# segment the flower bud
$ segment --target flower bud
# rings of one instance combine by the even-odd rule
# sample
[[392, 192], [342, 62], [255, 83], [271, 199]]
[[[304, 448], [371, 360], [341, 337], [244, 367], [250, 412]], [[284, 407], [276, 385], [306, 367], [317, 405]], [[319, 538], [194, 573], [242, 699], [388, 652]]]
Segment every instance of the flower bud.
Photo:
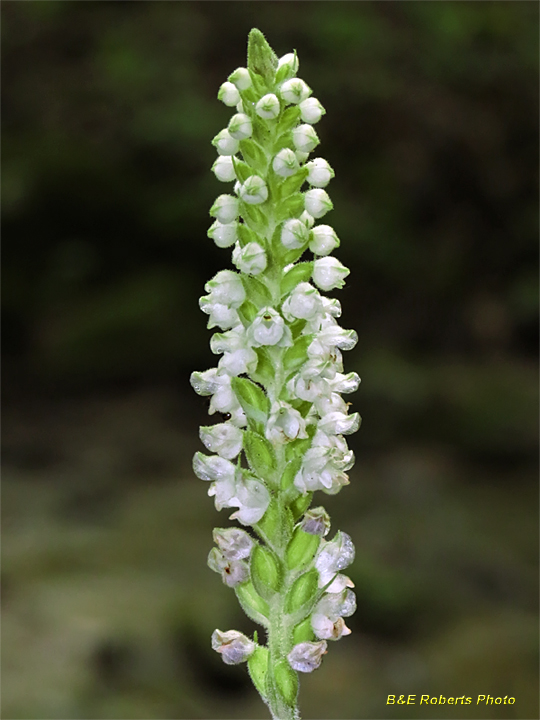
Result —
[[320, 143], [317, 133], [311, 125], [303, 124], [293, 129], [292, 133], [293, 143], [296, 149], [297, 150], [303, 152], [310, 152]]
[[313, 189], [306, 192], [305, 197], [305, 208], [313, 217], [318, 219], [323, 216], [333, 208], [333, 204], [325, 191], [321, 189]]
[[221, 224], [228, 224], [233, 222], [239, 216], [239, 203], [238, 199], [230, 195], [220, 195], [213, 204], [210, 210], [210, 215], [216, 218]]
[[218, 94], [218, 99], [223, 102], [226, 106], [233, 107], [237, 105], [240, 100], [240, 96], [239, 92], [237, 88], [233, 83], [229, 82], [224, 82], [220, 87]]
[[216, 651], [221, 654], [224, 662], [229, 665], [239, 664], [246, 661], [252, 655], [255, 650], [256, 646], [254, 642], [238, 631], [232, 630], [225, 632], [216, 629], [212, 635], [212, 648]]
[[297, 158], [294, 152], [288, 148], [280, 150], [274, 158], [272, 166], [276, 174], [282, 177], [288, 177], [294, 175], [298, 170], [300, 166]]
[[247, 532], [236, 527], [230, 527], [228, 528], [217, 528], [213, 530], [213, 538], [219, 549], [225, 558], [231, 560], [242, 560], [250, 557], [255, 542]]
[[284, 314], [289, 320], [300, 319], [312, 320], [322, 309], [322, 304], [319, 292], [309, 283], [303, 283], [299, 283], [283, 303], [282, 310]]
[[248, 204], [259, 204], [265, 202], [268, 198], [268, 189], [263, 179], [256, 175], [252, 175], [246, 179], [239, 189], [239, 195], [244, 202]]
[[232, 246], [238, 239], [238, 232], [237, 234], [238, 223], [234, 222], [227, 224], [223, 224], [216, 220], [208, 230], [207, 234], [215, 243], [217, 247], [224, 248]]
[[211, 280], [206, 283], [204, 287], [206, 292], [210, 293], [213, 302], [224, 304], [236, 308], [240, 307], [243, 303], [246, 297], [245, 290], [241, 278], [238, 273], [228, 270], [221, 270]]
[[331, 253], [335, 248], [339, 247], [340, 242], [333, 228], [327, 225], [320, 225], [312, 228], [311, 239], [309, 245], [309, 249], [315, 254], [322, 256], [325, 256]]
[[230, 460], [238, 456], [242, 448], [243, 440], [243, 434], [241, 430], [230, 423], [226, 422], [217, 424], [212, 426], [204, 426], [200, 428], [200, 438], [207, 449], [211, 452], [217, 453], [221, 457]]
[[247, 330], [247, 334], [248, 340], [253, 347], [272, 346], [281, 342], [285, 332], [285, 321], [277, 311], [270, 307], [266, 307], [259, 311]]
[[282, 68], [283, 66], [287, 66], [288, 73], [288, 77], [292, 77], [298, 72], [299, 66], [299, 61], [296, 53], [289, 53], [279, 58], [278, 63], [278, 69]]
[[300, 526], [304, 532], [322, 537], [325, 537], [328, 533], [330, 529], [330, 517], [323, 507], [311, 508], [306, 512], [300, 523]]
[[252, 83], [250, 75], [248, 70], [243, 67], [238, 67], [234, 72], [229, 75], [228, 80], [235, 85], [238, 90], [245, 90], [249, 88]]
[[280, 94], [283, 100], [284, 100], [288, 103], [299, 104], [311, 95], [312, 91], [304, 81], [298, 78], [292, 78], [283, 83], [280, 88]]
[[216, 390], [218, 386], [217, 377], [217, 368], [213, 368], [209, 370], [201, 372], [196, 371], [190, 374], [190, 384], [198, 395], [203, 396], [207, 396], [213, 394]]
[[219, 156], [212, 166], [212, 170], [219, 181], [224, 182], [228, 182], [236, 180], [236, 174], [231, 156]]
[[309, 98], [302, 101], [299, 106], [302, 121], [306, 123], [313, 124], [317, 123], [326, 112], [324, 108], [316, 98]]
[[219, 155], [226, 156], [233, 155], [237, 153], [239, 149], [239, 142], [231, 136], [227, 129], [223, 129], [216, 135], [212, 141], [212, 143], [216, 148]]
[[252, 133], [252, 123], [250, 117], [242, 113], [234, 114], [228, 124], [229, 134], [236, 140], [242, 140], [250, 137]]
[[288, 249], [298, 249], [306, 245], [309, 239], [309, 231], [304, 223], [299, 219], [290, 219], [284, 223], [281, 234], [281, 243]]
[[312, 228], [314, 224], [314, 220], [313, 216], [308, 213], [308, 212], [304, 210], [299, 219], [310, 229]]
[[321, 289], [325, 291], [342, 288], [345, 283], [344, 278], [348, 276], [350, 272], [340, 261], [333, 257], [324, 257], [315, 261], [312, 277], [316, 285]]
[[267, 120], [274, 119], [280, 114], [280, 103], [278, 98], [274, 94], [270, 93], [262, 97], [256, 104], [255, 109], [258, 116]]
[[256, 275], [262, 272], [266, 268], [267, 260], [265, 251], [257, 242], [250, 242], [242, 248], [238, 242], [235, 246], [232, 256], [232, 261], [240, 271], [247, 274]]
[[311, 672], [320, 666], [322, 660], [322, 656], [327, 653], [327, 644], [324, 640], [319, 642], [305, 642], [295, 645], [287, 657], [292, 668], [297, 671], [306, 673]]
[[307, 178], [308, 183], [315, 187], [324, 188], [335, 175], [334, 171], [326, 160], [322, 158], [316, 158], [305, 165], [309, 170]]

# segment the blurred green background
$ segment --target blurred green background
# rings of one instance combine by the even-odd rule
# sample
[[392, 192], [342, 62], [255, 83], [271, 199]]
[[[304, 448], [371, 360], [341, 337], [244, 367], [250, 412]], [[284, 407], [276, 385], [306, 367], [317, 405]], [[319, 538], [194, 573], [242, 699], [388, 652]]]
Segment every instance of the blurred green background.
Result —
[[[321, 496], [335, 526], [351, 533], [359, 554], [351, 572], [360, 607], [349, 623], [354, 634], [331, 647], [320, 672], [302, 678], [301, 705], [306, 718], [538, 718], [537, 578], [538, 338], [538, 4], [533, 2], [29, 2], [2, 2], [3, 158], [3, 658], [2, 717], [8, 719], [267, 718], [243, 668], [226, 668], [208, 645], [213, 628], [253, 631], [231, 593], [205, 565], [214, 525], [227, 525], [191, 472], [191, 454], [199, 447], [197, 425], [207, 423], [206, 402], [189, 388], [189, 372], [216, 364], [197, 301], [206, 280], [231, 260], [206, 237], [209, 206], [223, 188], [209, 170], [216, 154], [209, 141], [227, 122], [231, 112], [215, 99], [218, 87], [245, 58], [247, 32], [256, 25], [279, 54], [298, 50], [301, 74], [328, 111], [318, 127], [321, 153], [337, 171], [329, 191], [336, 207], [329, 219], [343, 242], [337, 255], [352, 271], [342, 292], [343, 325], [359, 331], [360, 344], [344, 361], [364, 379], [353, 404], [365, 421], [350, 443], [358, 456], [349, 487], [336, 497]], [[472, 695], [469, 706], [386, 706], [387, 694]], [[476, 706], [477, 694], [516, 697], [514, 706]]]

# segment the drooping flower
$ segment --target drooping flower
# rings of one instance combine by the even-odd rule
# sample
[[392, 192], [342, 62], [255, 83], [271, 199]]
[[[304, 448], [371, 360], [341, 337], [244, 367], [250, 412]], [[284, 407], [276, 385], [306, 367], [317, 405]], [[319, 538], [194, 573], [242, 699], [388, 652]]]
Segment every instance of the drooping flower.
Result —
[[256, 644], [240, 632], [233, 630], [222, 632], [216, 628], [212, 636], [212, 648], [219, 653], [220, 653], [224, 662], [229, 665], [239, 664], [246, 661], [252, 655], [255, 650]]

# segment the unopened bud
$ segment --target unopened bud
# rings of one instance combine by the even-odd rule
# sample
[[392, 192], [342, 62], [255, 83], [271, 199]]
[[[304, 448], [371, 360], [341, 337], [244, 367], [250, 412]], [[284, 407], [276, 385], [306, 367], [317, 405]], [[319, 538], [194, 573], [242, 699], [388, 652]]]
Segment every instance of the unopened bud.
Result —
[[274, 172], [282, 177], [288, 177], [296, 173], [300, 166], [297, 158], [294, 152], [288, 148], [280, 150], [274, 158], [272, 165]]
[[232, 261], [240, 271], [247, 274], [256, 275], [262, 272], [266, 268], [267, 260], [265, 251], [257, 242], [250, 242], [242, 248], [237, 242], [233, 252], [232, 257]]
[[245, 90], [249, 88], [252, 83], [250, 75], [248, 70], [243, 67], [238, 68], [229, 76], [228, 80], [235, 85], [238, 90]]
[[233, 83], [229, 82], [224, 82], [221, 86], [218, 92], [218, 99], [223, 102], [226, 106], [233, 107], [237, 105], [240, 100], [240, 96], [239, 92], [237, 88]]
[[293, 142], [296, 149], [302, 152], [310, 152], [318, 145], [320, 141], [316, 132], [311, 125], [304, 124], [297, 127], [292, 131]]
[[296, 104], [300, 103], [311, 95], [312, 91], [304, 81], [298, 78], [293, 78], [286, 81], [280, 86], [280, 95], [286, 102]]
[[234, 114], [230, 121], [228, 127], [229, 134], [236, 140], [242, 140], [250, 137], [252, 133], [252, 123], [250, 117], [242, 113]]
[[258, 116], [267, 120], [274, 119], [280, 114], [280, 103], [278, 98], [274, 94], [270, 93], [262, 97], [257, 103], [255, 109]]
[[300, 103], [299, 106], [302, 121], [306, 123], [313, 124], [317, 123], [326, 112], [324, 108], [316, 98], [307, 98]]
[[333, 204], [325, 190], [320, 189], [313, 189], [306, 192], [305, 197], [305, 208], [313, 217], [318, 219], [323, 216], [333, 208]]

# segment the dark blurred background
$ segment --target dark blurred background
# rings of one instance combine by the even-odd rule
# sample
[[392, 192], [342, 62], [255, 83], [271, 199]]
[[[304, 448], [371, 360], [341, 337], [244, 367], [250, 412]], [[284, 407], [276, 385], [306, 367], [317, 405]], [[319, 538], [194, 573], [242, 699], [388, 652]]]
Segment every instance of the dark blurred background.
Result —
[[[188, 373], [215, 365], [198, 301], [206, 280], [231, 260], [206, 237], [209, 206], [224, 189], [209, 170], [216, 154], [210, 142], [232, 113], [215, 99], [220, 83], [245, 60], [247, 32], [256, 25], [280, 55], [298, 50], [300, 73], [328, 111], [318, 127], [321, 153], [337, 171], [329, 190], [336, 209], [328, 219], [342, 240], [339, 257], [352, 271], [342, 292], [343, 326], [357, 329], [361, 342], [345, 358], [347, 371], [357, 370], [364, 381], [353, 403], [365, 422], [351, 442], [358, 458], [349, 487], [336, 497], [319, 496], [338, 527], [352, 534], [359, 554], [351, 572], [360, 606], [350, 623], [354, 635], [331, 647], [318, 674], [302, 678], [301, 704], [306, 718], [537, 718], [538, 198], [538, 3], [534, 2], [2, 2], [3, 158], [3, 718], [18, 719], [157, 718], [266, 718], [266, 713], [242, 668], [226, 668], [208, 645], [213, 628], [253, 631], [231, 593], [205, 565], [213, 525], [227, 525], [191, 472], [191, 455], [199, 446], [197, 425], [207, 423], [206, 402], [192, 393]], [[469, 707], [386, 706], [387, 694], [472, 695]], [[477, 694], [516, 697], [514, 706], [476, 706]]]

